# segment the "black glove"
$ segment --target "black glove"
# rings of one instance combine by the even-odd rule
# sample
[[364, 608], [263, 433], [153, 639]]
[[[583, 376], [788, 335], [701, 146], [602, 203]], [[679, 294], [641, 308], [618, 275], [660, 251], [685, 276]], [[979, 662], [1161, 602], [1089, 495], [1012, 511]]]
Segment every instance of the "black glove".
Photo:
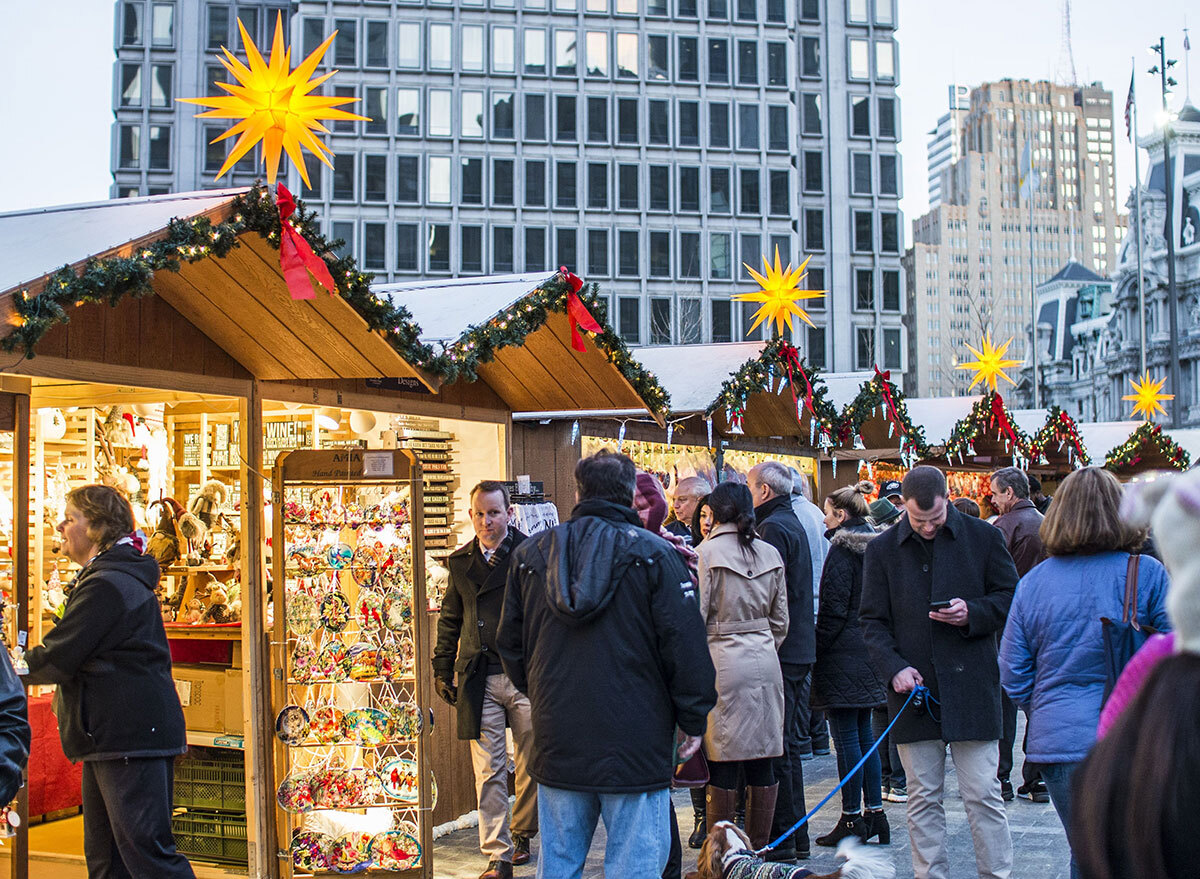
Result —
[[434, 683], [435, 689], [439, 697], [451, 706], [455, 706], [457, 701], [457, 688], [448, 680], [441, 678], [435, 678]]

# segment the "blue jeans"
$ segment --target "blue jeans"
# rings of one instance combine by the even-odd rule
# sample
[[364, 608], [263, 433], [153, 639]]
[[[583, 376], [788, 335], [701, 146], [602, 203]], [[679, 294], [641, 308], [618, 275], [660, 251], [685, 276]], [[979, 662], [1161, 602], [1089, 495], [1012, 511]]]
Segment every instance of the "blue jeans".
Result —
[[[872, 710], [868, 708], [830, 708], [828, 714], [836, 749], [839, 778], [844, 779], [875, 741], [872, 732]], [[864, 801], [867, 809], [882, 809], [881, 780], [881, 764], [877, 749], [867, 760], [860, 771], [841, 787], [842, 810], [844, 814], [858, 813]]]
[[[1069, 844], [1071, 830], [1070, 815], [1072, 778], [1079, 762], [1065, 762], [1063, 763], [1040, 764], [1041, 776], [1045, 784], [1053, 805], [1067, 833]], [[1071, 879], [1079, 879], [1079, 871], [1072, 851], [1070, 866]]]
[[603, 794], [567, 790], [538, 784], [538, 816], [541, 840], [536, 875], [538, 879], [580, 879], [599, 818], [603, 818], [607, 836], [604, 864], [605, 875], [630, 879], [660, 879], [669, 855], [669, 821], [670, 797], [668, 788], [641, 794]]

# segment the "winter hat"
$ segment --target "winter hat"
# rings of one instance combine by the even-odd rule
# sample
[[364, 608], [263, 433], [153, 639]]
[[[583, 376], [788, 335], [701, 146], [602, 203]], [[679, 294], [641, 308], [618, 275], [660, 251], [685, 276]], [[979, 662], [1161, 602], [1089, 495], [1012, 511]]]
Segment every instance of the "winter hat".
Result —
[[1170, 585], [1167, 598], [1167, 610], [1175, 629], [1176, 651], [1200, 654], [1200, 554], [1194, 550], [1200, 540], [1200, 471], [1195, 469], [1181, 475], [1157, 474], [1147, 481], [1132, 487], [1125, 506], [1130, 518], [1144, 522], [1148, 519], [1158, 547], [1170, 576]]
[[870, 504], [869, 509], [870, 515], [873, 521], [878, 525], [887, 525], [899, 517], [900, 512], [890, 501], [881, 498]]
[[634, 507], [645, 514], [646, 528], [655, 534], [659, 532], [667, 514], [667, 503], [661, 485], [656, 477], [648, 473], [639, 471], [636, 477], [636, 487], [634, 501]]

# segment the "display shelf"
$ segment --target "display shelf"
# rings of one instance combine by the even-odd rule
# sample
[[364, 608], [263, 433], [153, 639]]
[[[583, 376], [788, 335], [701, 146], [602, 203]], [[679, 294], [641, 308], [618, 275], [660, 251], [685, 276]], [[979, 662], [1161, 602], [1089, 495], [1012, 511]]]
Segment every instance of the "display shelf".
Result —
[[244, 737], [230, 734], [191, 730], [186, 730], [186, 741], [189, 746], [215, 747], [233, 750], [244, 750]]
[[240, 641], [242, 636], [240, 623], [216, 624], [210, 624], [164, 623], [168, 639], [216, 640], [227, 641]]

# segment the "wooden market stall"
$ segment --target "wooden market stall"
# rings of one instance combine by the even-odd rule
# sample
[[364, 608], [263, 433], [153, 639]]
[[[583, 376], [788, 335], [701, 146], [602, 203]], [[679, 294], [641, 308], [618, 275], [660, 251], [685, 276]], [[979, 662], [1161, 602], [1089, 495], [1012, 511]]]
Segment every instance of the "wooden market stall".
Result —
[[[0, 271], [0, 327], [13, 361], [0, 367], [0, 382], [24, 382], [34, 407], [30, 493], [13, 471], [3, 488], [12, 500], [16, 521], [31, 510], [34, 567], [29, 578], [30, 610], [12, 625], [37, 641], [69, 572], [50, 550], [61, 494], [74, 485], [102, 479], [127, 491], [148, 529], [176, 542], [179, 559], [164, 566], [164, 603], [190, 744], [210, 747], [185, 783], [216, 772], [217, 785], [177, 784], [177, 803], [186, 809], [176, 831], [201, 876], [232, 870], [267, 877], [292, 872], [287, 840], [277, 837], [276, 772], [283, 744], [272, 735], [282, 696], [272, 670], [286, 671], [287, 651], [268, 634], [273, 581], [266, 575], [268, 524], [282, 511], [268, 496], [276, 456], [300, 448], [358, 455], [364, 449], [408, 448], [414, 457], [425, 503], [422, 537], [434, 560], [462, 535], [461, 496], [478, 479], [508, 475], [512, 385], [487, 369], [528, 336], [548, 328], [526, 368], [587, 369], [595, 386], [571, 385], [557, 402], [569, 410], [597, 403], [592, 394], [625, 383], [621, 405], [645, 410], [657, 387], [629, 362], [622, 345], [598, 357], [591, 341], [582, 356], [554, 350], [551, 335], [565, 333], [566, 278], [543, 276], [519, 298], [533, 304], [520, 335], [486, 339], [465, 319], [444, 351], [430, 348], [417, 325], [347, 260], [335, 257], [308, 218], [292, 221], [338, 278], [336, 296], [317, 288], [312, 299], [293, 299], [279, 269], [279, 217], [261, 189], [150, 197], [0, 215], [0, 228], [14, 248]], [[423, 780], [407, 814], [425, 841], [434, 824], [473, 808], [473, 783], [461, 760], [446, 770], [437, 807]], [[18, 872], [27, 868], [30, 838], [35, 858], [80, 862], [75, 818], [40, 825], [8, 850]], [[406, 691], [419, 718], [430, 707], [426, 651], [429, 619], [418, 606], [412, 684]], [[216, 514], [205, 538], [180, 539], [180, 513], [154, 501], [173, 497], [183, 512]], [[435, 774], [439, 769], [438, 735], [425, 723], [418, 734]], [[241, 619], [217, 622], [232, 610], [236, 590]]]
[[1200, 431], [1194, 430], [1172, 431], [1169, 435], [1160, 424], [1133, 421], [1080, 423], [1077, 428], [1086, 446], [1092, 453], [1095, 463], [1112, 471], [1124, 482], [1156, 470], [1186, 470], [1191, 464], [1193, 454], [1200, 453]]

